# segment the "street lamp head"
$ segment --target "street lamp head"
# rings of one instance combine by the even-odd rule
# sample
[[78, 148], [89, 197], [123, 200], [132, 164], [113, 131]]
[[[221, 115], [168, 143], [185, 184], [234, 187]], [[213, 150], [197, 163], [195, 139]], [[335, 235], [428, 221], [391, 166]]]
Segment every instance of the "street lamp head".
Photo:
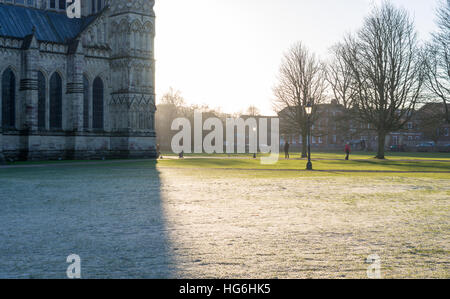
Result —
[[305, 110], [307, 115], [311, 115], [312, 113], [312, 108], [311, 104], [309, 104], [305, 106]]

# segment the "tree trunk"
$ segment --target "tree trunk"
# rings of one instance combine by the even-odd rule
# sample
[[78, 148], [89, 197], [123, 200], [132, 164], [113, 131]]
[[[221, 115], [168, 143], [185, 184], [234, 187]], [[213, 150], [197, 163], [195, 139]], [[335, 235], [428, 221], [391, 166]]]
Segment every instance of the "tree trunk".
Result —
[[385, 159], [385, 147], [386, 133], [384, 132], [378, 132], [378, 146], [376, 159]]
[[448, 106], [447, 101], [444, 100], [445, 116], [448, 124], [450, 124], [450, 118]]
[[302, 151], [301, 158], [307, 158], [307, 149], [308, 141], [307, 137], [308, 138], [306, 133], [302, 133]]

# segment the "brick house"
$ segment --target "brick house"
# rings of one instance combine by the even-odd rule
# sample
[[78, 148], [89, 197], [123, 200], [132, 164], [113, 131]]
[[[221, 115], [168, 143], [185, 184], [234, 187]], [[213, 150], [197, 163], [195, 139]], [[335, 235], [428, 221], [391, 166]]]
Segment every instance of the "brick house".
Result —
[[[375, 150], [377, 146], [377, 135], [375, 130], [369, 123], [359, 121], [352, 117], [344, 117], [345, 110], [343, 106], [334, 101], [330, 103], [322, 104], [317, 105], [317, 110], [315, 120], [313, 121], [312, 130], [311, 147], [326, 150], [338, 150], [342, 149], [346, 142], [350, 142], [355, 150]], [[425, 113], [431, 110], [434, 118], [438, 115], [443, 115], [443, 109], [442, 104], [436, 103], [432, 104], [427, 104], [418, 109], [406, 124], [404, 129], [389, 133], [386, 137], [386, 147], [401, 145], [407, 150], [413, 150], [420, 143], [426, 141], [433, 141], [426, 133], [422, 119], [431, 117]], [[289, 112], [287, 108], [279, 112], [280, 124], [280, 145], [283, 146], [287, 140], [293, 149], [297, 150], [301, 149], [303, 143], [301, 131], [295, 133], [295, 129], [285, 115]], [[443, 120], [436, 124], [437, 138], [434, 143], [443, 145], [450, 143], [450, 125]]]

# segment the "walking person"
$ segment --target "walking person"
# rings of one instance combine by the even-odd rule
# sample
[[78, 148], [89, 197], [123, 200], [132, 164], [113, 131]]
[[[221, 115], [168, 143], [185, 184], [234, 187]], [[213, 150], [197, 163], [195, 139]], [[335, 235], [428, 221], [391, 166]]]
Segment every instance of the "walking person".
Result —
[[157, 159], [162, 158], [160, 150], [160, 145], [158, 144], [156, 145]]
[[289, 142], [286, 141], [284, 147], [285, 155], [285, 159], [290, 159], [289, 150], [290, 146]]
[[346, 156], [345, 160], [349, 160], [349, 157], [351, 152], [351, 148], [348, 142], [347, 142], [345, 146], [345, 150]]

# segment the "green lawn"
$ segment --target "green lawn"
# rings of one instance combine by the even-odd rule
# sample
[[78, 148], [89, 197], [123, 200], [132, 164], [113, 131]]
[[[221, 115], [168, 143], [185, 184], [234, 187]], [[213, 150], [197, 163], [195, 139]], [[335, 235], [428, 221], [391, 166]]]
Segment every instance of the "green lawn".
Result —
[[126, 161], [117, 161], [113, 160], [105, 161], [59, 161], [37, 162], [19, 162], [9, 163], [10, 166], [38, 166], [44, 164], [54, 165], [63, 164], [69, 164], [75, 166], [78, 164], [96, 164], [102, 167], [107, 167], [112, 165], [121, 164], [125, 167], [143, 167], [148, 168], [159, 167], [189, 169], [218, 169], [237, 170], [241, 171], [264, 170], [281, 172], [284, 170], [291, 173], [298, 169], [303, 175], [319, 175], [339, 173], [354, 175], [366, 171], [372, 175], [377, 172], [387, 173], [404, 172], [409, 172], [413, 175], [427, 173], [438, 173], [439, 177], [443, 176], [447, 178], [450, 176], [450, 155], [443, 153], [394, 153], [385, 160], [378, 160], [373, 158], [373, 154], [360, 152], [352, 154], [350, 161], [344, 161], [342, 153], [314, 153], [313, 160], [313, 167], [316, 172], [305, 172], [306, 159], [299, 160], [300, 153], [294, 153], [290, 156], [295, 159], [286, 160], [281, 156], [277, 163], [272, 165], [262, 165], [259, 154], [257, 159], [252, 159], [252, 155], [214, 155], [198, 154], [186, 155], [186, 159], [178, 159], [170, 155], [164, 154], [165, 158], [156, 161], [150, 160]]
[[314, 172], [305, 172], [306, 163], [306, 159], [300, 160], [300, 153], [291, 153], [291, 160], [284, 160], [284, 154], [280, 154], [280, 159], [275, 165], [263, 165], [260, 160], [261, 154], [257, 159], [253, 159], [251, 154], [230, 155], [224, 154], [215, 154], [211, 155], [203, 154], [186, 154], [186, 159], [173, 159], [174, 154], [166, 153], [162, 154], [167, 158], [158, 161], [158, 167], [167, 167], [189, 169], [221, 169], [246, 171], [257, 170], [268, 170], [273, 171], [278, 169], [277, 174], [271, 174], [268, 176], [280, 176], [283, 169], [287, 171], [282, 175], [292, 176], [295, 170], [300, 170], [300, 176], [312, 176], [335, 175], [341, 174], [350, 175], [377, 175], [377, 172], [395, 174], [395, 176], [404, 176], [404, 172], [411, 172], [405, 175], [415, 177], [427, 175], [446, 178], [450, 177], [450, 164], [450, 154], [446, 153], [394, 153], [388, 152], [386, 160], [380, 160], [374, 159], [375, 153], [359, 152], [352, 153], [350, 161], [345, 161], [343, 152], [314, 152], [312, 155]]
[[[446, 160], [450, 161], [450, 153], [438, 153], [416, 152], [386, 152], [386, 159], [389, 160]], [[343, 159], [345, 155], [343, 152], [322, 152], [314, 153], [313, 151], [312, 155], [313, 159]], [[371, 159], [376, 156], [376, 152], [355, 152], [351, 154], [351, 159]], [[294, 153], [292, 157], [299, 157], [302, 155], [299, 153]]]
[[[343, 161], [345, 160], [321, 160], [313, 161], [313, 166], [315, 170], [330, 171], [336, 170], [355, 171], [379, 171], [424, 172], [450, 172], [450, 162], [442, 161], [433, 161], [421, 160], [407, 161], [411, 159], [400, 160], [378, 160], [374, 159]], [[304, 170], [306, 161], [302, 160], [289, 160], [281, 159], [276, 164], [270, 165], [262, 165], [260, 159], [240, 159], [200, 158], [191, 158], [187, 159], [163, 159], [158, 161], [158, 165], [164, 167], [195, 168], [211, 168], [228, 169], [283, 170]]]
[[[386, 152], [386, 159], [389, 160], [446, 160], [450, 161], [450, 153], [439, 153], [417, 152]], [[345, 152], [312, 152], [312, 159], [343, 159], [345, 156]], [[251, 158], [254, 154], [206, 154], [204, 153], [200, 154], [196, 154], [192, 153], [190, 154], [185, 154], [186, 157], [222, 157]], [[350, 155], [352, 159], [371, 159], [376, 156], [376, 152], [354, 152]], [[297, 152], [292, 152], [289, 156], [293, 159], [297, 159], [301, 157], [301, 153]], [[162, 154], [164, 156], [179, 156], [171, 152], [167, 152], [163, 151]], [[284, 153], [280, 153], [280, 157], [284, 157]], [[265, 155], [258, 154], [258, 157]]]
[[[74, 238], [61, 242], [61, 230], [73, 232], [81, 227], [82, 233], [74, 239], [93, 245], [84, 250], [94, 256], [99, 248], [126, 248], [130, 244], [135, 248], [143, 248], [142, 254], [147, 256], [149, 248], [163, 257], [165, 252], [173, 252], [169, 265], [163, 260], [141, 271], [176, 267], [176, 278], [366, 278], [366, 257], [376, 253], [382, 258], [382, 278], [450, 278], [449, 259], [450, 160], [439, 154], [402, 155], [381, 162], [363, 154], [353, 155], [358, 160], [344, 161], [341, 153], [316, 153], [322, 160], [313, 161], [314, 172], [305, 171], [306, 160], [279, 160], [275, 165], [261, 165], [260, 159], [224, 158], [216, 156], [179, 159], [174, 157], [157, 160], [133, 160], [32, 162], [16, 163], [0, 169], [0, 194], [6, 194], [1, 225], [11, 234], [0, 246], [0, 251], [10, 253], [9, 261], [29, 256], [29, 248], [41, 251], [43, 243], [25, 232], [41, 231], [49, 250], [58, 251], [60, 244], [71, 244]], [[56, 255], [50, 251], [42, 265], [29, 264], [37, 278], [50, 275], [43, 271]], [[109, 265], [122, 265], [115, 256], [104, 261], [107, 274], [88, 266], [88, 275], [110, 275]], [[16, 267], [3, 270], [10, 276], [21, 275], [24, 269]], [[104, 232], [114, 232], [121, 227], [126, 233], [125, 240]], [[150, 247], [140, 244], [145, 238], [134, 237], [137, 230], [148, 237]], [[170, 233], [170, 243], [154, 243], [166, 233]], [[17, 219], [29, 219], [23, 224], [17, 226]], [[134, 273], [123, 274], [116, 270], [118, 274], [134, 277]], [[343, 172], [357, 169], [364, 172]]]

